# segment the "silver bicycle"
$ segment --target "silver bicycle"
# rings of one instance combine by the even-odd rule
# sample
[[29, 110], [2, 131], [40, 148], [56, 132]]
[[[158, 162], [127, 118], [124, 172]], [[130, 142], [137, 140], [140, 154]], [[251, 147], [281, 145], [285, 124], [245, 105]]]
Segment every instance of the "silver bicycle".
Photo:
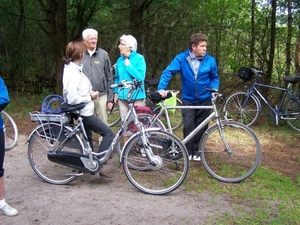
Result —
[[[98, 173], [100, 169], [110, 158], [114, 150], [120, 147], [119, 142], [127, 127], [130, 122], [134, 121], [139, 130], [126, 142], [121, 153], [120, 159], [124, 172], [130, 183], [142, 192], [155, 195], [160, 195], [170, 193], [176, 189], [181, 185], [188, 173], [189, 163], [189, 159], [187, 151], [185, 147], [177, 137], [159, 128], [146, 128], [139, 120], [135, 111], [132, 101], [128, 103], [129, 110], [125, 119], [122, 123], [112, 142], [110, 147], [106, 151], [99, 153], [92, 152], [91, 148], [88, 141], [81, 117], [78, 112], [85, 104], [81, 104], [74, 106], [70, 105], [64, 109], [64, 113], [49, 115], [35, 112], [31, 113], [31, 120], [41, 122], [31, 133], [28, 139], [28, 156], [30, 164], [35, 173], [43, 180], [52, 184], [66, 184], [86, 173], [94, 174]], [[131, 99], [132, 91], [139, 87], [140, 82], [136, 81], [132, 82], [122, 82], [116, 86], [123, 88], [130, 88], [126, 99]], [[77, 124], [72, 124], [70, 116], [71, 113], [76, 115]], [[142, 153], [146, 153], [146, 158]], [[112, 88], [117, 87], [113, 84]]]
[[[207, 124], [214, 120], [216, 121], [208, 128], [203, 135], [199, 147], [199, 153], [203, 165], [208, 173], [218, 180], [225, 182], [239, 182], [250, 176], [257, 168], [260, 162], [262, 153], [259, 141], [256, 135], [250, 128], [243, 124], [235, 121], [227, 120], [222, 120], [215, 105], [219, 98], [222, 98], [222, 94], [212, 89], [205, 89], [212, 93], [212, 106], [167, 106], [163, 103], [163, 107], [158, 115], [156, 115], [155, 119], [159, 119], [161, 114], [164, 113], [169, 122], [169, 117], [168, 109], [176, 108], [177, 109], [203, 109], [212, 110], [212, 113], [197, 127], [185, 138], [181, 141], [184, 145], [190, 140]], [[170, 129], [171, 125], [168, 121], [168, 126]], [[160, 101], [157, 98], [152, 100]], [[168, 132], [172, 132], [171, 128]]]

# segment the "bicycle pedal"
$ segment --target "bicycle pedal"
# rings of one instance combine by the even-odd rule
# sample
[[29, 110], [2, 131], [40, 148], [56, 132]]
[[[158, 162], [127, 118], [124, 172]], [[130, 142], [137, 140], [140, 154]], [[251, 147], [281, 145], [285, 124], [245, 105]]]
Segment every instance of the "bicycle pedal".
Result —
[[66, 174], [66, 176], [78, 176], [76, 177], [81, 176], [85, 173], [78, 173], [74, 174]]
[[293, 118], [287, 117], [282, 117], [279, 119], [286, 120], [296, 120], [298, 118], [292, 117]]

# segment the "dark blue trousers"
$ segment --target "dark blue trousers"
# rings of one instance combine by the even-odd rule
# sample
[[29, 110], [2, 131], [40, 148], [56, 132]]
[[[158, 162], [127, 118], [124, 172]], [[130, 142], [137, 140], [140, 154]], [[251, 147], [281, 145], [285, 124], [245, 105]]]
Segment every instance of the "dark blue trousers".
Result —
[[[184, 124], [183, 132], [184, 138], [188, 136], [194, 129], [210, 115], [211, 111], [212, 110], [206, 109], [182, 109], [183, 124]], [[190, 141], [186, 143], [186, 147], [189, 153], [189, 155], [198, 155], [198, 152], [200, 140], [203, 134], [208, 127], [208, 124], [198, 132]], [[181, 103], [184, 105], [193, 106], [209, 106], [211, 105], [211, 101], [209, 98], [209, 100], [202, 102], [193, 103], [191, 102], [185, 102]]]

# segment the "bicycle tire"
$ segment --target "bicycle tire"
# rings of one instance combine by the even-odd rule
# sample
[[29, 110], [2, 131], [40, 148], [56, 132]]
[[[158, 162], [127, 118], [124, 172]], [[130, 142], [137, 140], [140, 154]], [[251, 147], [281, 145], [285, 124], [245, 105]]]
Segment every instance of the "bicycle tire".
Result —
[[[55, 163], [49, 160], [47, 156], [48, 151], [55, 150], [60, 141], [64, 140], [65, 136], [64, 133], [71, 132], [72, 128], [63, 125], [63, 130], [62, 135], [58, 136], [59, 132], [61, 129], [61, 125], [56, 123], [45, 123], [36, 127], [31, 134], [28, 143], [28, 158], [31, 166], [33, 170], [40, 178], [48, 183], [59, 185], [70, 183], [72, 181], [77, 178], [77, 176], [80, 171], [60, 164]], [[61, 149], [65, 152], [78, 153], [83, 154], [83, 144], [79, 136], [77, 134], [67, 140], [63, 147]], [[50, 140], [49, 138], [53, 138]]]
[[[172, 131], [174, 131], [178, 129], [182, 126], [183, 122], [183, 119], [181, 113], [181, 109], [175, 109], [175, 111], [174, 113], [168, 112], [171, 126]], [[168, 125], [166, 116], [164, 112], [163, 112], [160, 117], [159, 119], [162, 121], [167, 130], [170, 130]], [[181, 106], [182, 105], [182, 101], [180, 99], [176, 98], [176, 104], [177, 106]], [[158, 106], [153, 110], [155, 113], [160, 112], [161, 108], [162, 107]]]
[[115, 126], [121, 122], [120, 112], [119, 109], [119, 105], [115, 103], [114, 104], [114, 105], [112, 109], [113, 110], [107, 110], [107, 124], [110, 128], [111, 127]]
[[[212, 125], [203, 135], [200, 146], [200, 157], [206, 171], [217, 180], [225, 182], [234, 183], [239, 182], [249, 177], [257, 168], [260, 162], [262, 153], [259, 141], [254, 132], [246, 125], [233, 121], [223, 121], [221, 125], [222, 129], [221, 134], [217, 124]], [[228, 153], [227, 149], [220, 136], [223, 135], [232, 153]]]
[[[145, 193], [155, 195], [163, 195], [171, 192], [177, 189], [182, 183], [188, 174], [189, 164], [189, 159], [187, 150], [180, 140], [175, 136], [166, 131], [160, 130], [152, 130], [150, 129], [146, 131], [146, 136], [147, 140], [150, 144], [156, 165], [155, 167], [149, 161], [147, 157], [143, 157], [140, 152], [142, 136], [138, 133], [131, 137], [126, 144], [124, 151], [122, 154], [122, 163], [125, 174], [131, 184], [139, 190]], [[146, 168], [140, 170], [131, 168], [133, 164], [138, 168]], [[137, 148], [140, 151], [136, 151]]]
[[247, 93], [242, 91], [240, 92], [236, 92], [229, 96], [226, 101], [223, 110], [223, 114], [225, 119], [229, 120], [233, 120], [244, 124], [248, 126], [251, 126], [257, 120], [261, 110], [260, 108], [260, 104], [258, 99], [252, 95], [250, 97], [245, 106], [245, 101], [247, 97]]
[[3, 110], [1, 113], [3, 121], [3, 127], [5, 142], [5, 150], [7, 151], [12, 149], [17, 145], [18, 139], [18, 129], [16, 124], [12, 117], [5, 111]]
[[287, 117], [293, 119], [288, 119], [287, 122], [290, 127], [299, 132], [300, 130], [300, 105], [299, 100], [297, 101], [292, 100], [290, 101], [289, 102], [286, 111], [288, 112], [286, 112], [288, 116]]
[[[146, 128], [159, 128], [163, 130], [166, 130], [163, 123], [158, 119], [155, 119], [155, 117], [149, 114], [145, 114], [142, 113], [138, 114], [137, 115], [138, 119], [145, 127]], [[122, 150], [119, 145], [119, 147], [117, 147], [117, 152], [119, 155], [120, 157]], [[127, 130], [131, 128], [129, 127], [127, 127]], [[130, 126], [129, 124], [128, 126]]]

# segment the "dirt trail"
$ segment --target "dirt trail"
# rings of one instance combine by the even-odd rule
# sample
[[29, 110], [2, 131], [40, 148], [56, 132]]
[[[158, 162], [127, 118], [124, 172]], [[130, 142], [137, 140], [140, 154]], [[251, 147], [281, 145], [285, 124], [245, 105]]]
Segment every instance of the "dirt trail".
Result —
[[19, 215], [15, 217], [10, 218], [0, 214], [0, 220], [2, 225], [27, 225], [38, 224], [49, 225], [58, 224], [62, 225], [77, 224], [83, 224], [87, 225], [102, 224], [134, 225], [139, 224], [175, 224], [206, 224], [210, 217], [230, 212], [233, 212], [233, 208], [237, 206], [224, 196], [216, 195], [206, 191], [199, 193], [187, 192], [182, 185], [179, 189], [165, 196], [156, 196], [144, 194], [132, 186], [127, 179], [117, 161], [117, 154], [108, 162], [107, 169], [114, 177], [113, 179], [101, 178], [87, 174], [78, 178], [70, 184], [61, 186], [53, 185], [43, 182], [34, 172], [31, 168], [27, 156], [27, 151], [26, 136], [21, 135], [18, 145], [15, 149], [6, 152], [5, 165], [6, 199], [8, 203], [19, 210]]

